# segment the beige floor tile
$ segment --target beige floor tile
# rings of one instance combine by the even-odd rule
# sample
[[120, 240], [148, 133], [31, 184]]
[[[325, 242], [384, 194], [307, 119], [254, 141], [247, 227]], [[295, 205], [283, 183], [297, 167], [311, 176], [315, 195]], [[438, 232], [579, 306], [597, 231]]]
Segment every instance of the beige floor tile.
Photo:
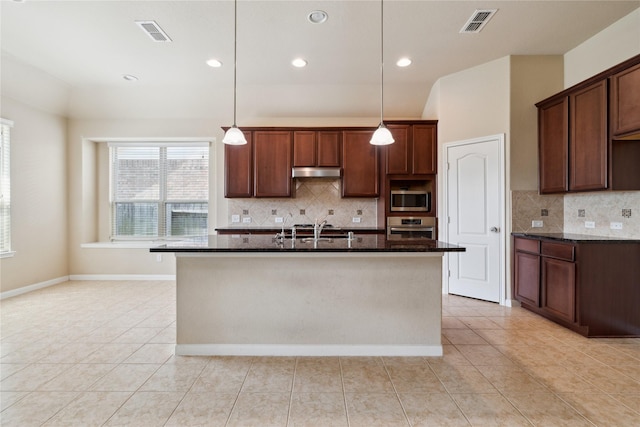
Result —
[[136, 392], [126, 401], [108, 421], [104, 426], [161, 426], [165, 424], [180, 402], [186, 393], [178, 392]]
[[505, 395], [509, 396], [514, 393], [550, 393], [550, 390], [536, 380], [526, 372], [517, 367], [509, 366], [477, 366], [478, 370], [485, 376], [493, 386]]
[[623, 365], [616, 364], [612, 365], [613, 369], [635, 380], [636, 381], [640, 381], [640, 360], [636, 363], [632, 364], [621, 364]]
[[449, 393], [489, 393], [498, 392], [495, 388], [480, 372], [476, 367], [469, 365], [441, 365], [431, 367]]
[[469, 329], [468, 326], [463, 323], [459, 318], [448, 316], [443, 316], [442, 319], [442, 328], [447, 329]]
[[289, 410], [289, 406], [291, 395], [290, 393], [240, 393], [232, 412], [227, 427], [242, 426], [268, 427], [275, 426], [281, 427], [286, 426]]
[[433, 426], [434, 427], [456, 427], [471, 426], [450, 395], [446, 393], [410, 393], [408, 394], [400, 394], [400, 399], [409, 421], [413, 427]]
[[591, 392], [599, 392], [598, 388], [561, 366], [545, 365], [526, 367], [526, 371], [537, 381], [552, 391], [558, 393]]
[[478, 393], [474, 394], [452, 394], [453, 398], [465, 416], [473, 426], [502, 426], [506, 427], [525, 426], [531, 426], [531, 423], [504, 397], [497, 393]]
[[445, 388], [429, 366], [425, 364], [423, 365], [399, 365], [387, 366], [387, 371], [389, 375], [397, 393], [440, 393], [445, 392]]
[[470, 365], [471, 363], [455, 346], [450, 344], [442, 345], [443, 349], [443, 356], [439, 357], [427, 357], [426, 360], [430, 366], [445, 365]]
[[512, 366], [513, 364], [512, 360], [507, 357], [492, 345], [476, 345], [460, 344], [455, 347], [474, 365], [487, 365]]
[[62, 426], [71, 427], [83, 426], [84, 427], [103, 425], [124, 403], [133, 393], [128, 392], [85, 392], [80, 395], [43, 425], [46, 427]]
[[38, 387], [38, 391], [84, 391], [89, 389], [89, 387], [116, 367], [116, 365], [108, 364], [76, 364], [63, 372], [54, 378]]
[[154, 344], [146, 343], [124, 361], [123, 363], [146, 363], [161, 364], [165, 362], [174, 355], [175, 344]]
[[293, 392], [342, 393], [343, 389], [340, 364], [338, 358], [300, 358], [297, 362], [295, 372], [294, 385]]
[[32, 364], [15, 373], [2, 381], [0, 385], [2, 391], [35, 391], [42, 385], [73, 366], [70, 364]]
[[32, 392], [4, 410], [0, 413], [1, 419], [1, 425], [4, 427], [17, 427], [40, 426], [59, 411], [71, 402], [78, 394], [74, 392]]
[[95, 329], [88, 334], [80, 338], [83, 342], [92, 343], [108, 343], [112, 341], [117, 338], [128, 330], [130, 328], [123, 326], [118, 327], [108, 326], [103, 326]]
[[555, 426], [559, 427], [568, 426], [577, 426], [592, 427], [592, 424], [574, 409], [568, 405], [560, 398], [554, 394], [550, 393], [515, 393], [508, 396], [509, 401], [530, 421], [537, 426]]
[[489, 344], [482, 337], [472, 330], [468, 329], [443, 329], [443, 334], [449, 341], [451, 343], [455, 345], [462, 344]]
[[2, 363], [1, 365], [0, 363], [0, 380], [2, 380], [15, 373], [23, 369], [28, 366], [30, 364], [22, 363], [10, 364], [6, 363]]
[[265, 393], [273, 392], [277, 393], [284, 392], [291, 392], [292, 388], [295, 369], [295, 358], [259, 358], [254, 361], [251, 366], [242, 387], [242, 391], [256, 393], [256, 392]]
[[203, 370], [204, 366], [197, 364], [164, 364], [140, 387], [140, 391], [178, 391], [187, 392], [193, 385], [200, 374]]
[[97, 381], [90, 389], [93, 391], [135, 391], [145, 383], [158, 369], [161, 365], [145, 364], [122, 364], [117, 366], [106, 375]]
[[144, 344], [148, 342], [154, 338], [157, 334], [161, 332], [164, 328], [140, 328], [136, 327], [128, 330], [124, 333], [119, 336], [111, 342], [118, 343], [137, 343]]
[[247, 376], [252, 363], [252, 358], [215, 358], [210, 360], [194, 383], [191, 391], [200, 393], [204, 392], [227, 393], [232, 393], [237, 394], [242, 387]]
[[122, 362], [125, 360], [140, 348], [144, 344], [134, 343], [108, 343], [100, 346], [99, 348], [84, 359], [82, 363], [94, 363], [117, 364]]
[[159, 343], [174, 344], [175, 346], [176, 340], [176, 325], [172, 325], [165, 328], [148, 341], [151, 343]]
[[640, 419], [640, 414], [632, 410], [628, 407], [612, 397], [604, 393], [595, 394], [585, 393], [573, 393], [569, 394], [559, 394], [561, 398], [583, 416], [596, 425], [601, 426], [632, 427], [638, 427]]
[[458, 320], [466, 326], [474, 330], [480, 330], [487, 329], [491, 330], [498, 329], [502, 329], [500, 325], [494, 322], [488, 318], [483, 316], [479, 317], [465, 317], [463, 316], [456, 319]]
[[354, 427], [369, 427], [380, 426], [384, 427], [399, 426], [408, 426], [409, 424], [396, 394], [394, 393], [346, 393], [347, 412], [349, 421], [349, 426]]
[[39, 360], [39, 363], [79, 363], [84, 361], [91, 354], [100, 348], [103, 345], [99, 343], [81, 343], [75, 342], [73, 343], [68, 343], [57, 351], [46, 356]]
[[[0, 411], [2, 411], [8, 407], [15, 403], [29, 394], [29, 392], [0, 391]], [[1, 424], [1, 414], [0, 416], [0, 426]]]
[[576, 367], [572, 368], [573, 373], [583, 378], [588, 382], [599, 388], [601, 391], [609, 393], [631, 393], [636, 394], [640, 393], [640, 382], [636, 381], [612, 368], [605, 365], [595, 367], [587, 367], [580, 369]]
[[309, 427], [324, 426], [329, 427], [348, 426], [345, 405], [345, 401], [343, 393], [310, 393], [304, 392], [300, 393], [294, 392], [292, 396], [291, 406], [288, 425], [292, 427]]
[[346, 365], [342, 364], [342, 371], [344, 390], [349, 393], [392, 393], [394, 389], [386, 370], [383, 365], [371, 363], [359, 364], [350, 363]]
[[228, 420], [237, 397], [237, 394], [212, 393], [193, 393], [191, 392], [186, 394], [184, 398], [173, 413], [166, 424], [166, 427], [172, 427], [183, 426], [187, 427], [200, 426], [224, 426]]
[[615, 399], [622, 403], [629, 408], [640, 414], [640, 394], [612, 394], [611, 396]]

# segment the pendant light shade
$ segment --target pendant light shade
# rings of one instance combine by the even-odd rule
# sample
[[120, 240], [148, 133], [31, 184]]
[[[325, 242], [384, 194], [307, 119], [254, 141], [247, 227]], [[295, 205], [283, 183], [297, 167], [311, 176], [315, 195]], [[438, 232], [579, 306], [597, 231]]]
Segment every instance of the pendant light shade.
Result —
[[383, 118], [384, 96], [384, 24], [384, 7], [383, 0], [381, 0], [381, 29], [380, 33], [381, 59], [381, 64], [380, 68], [381, 72], [381, 94], [380, 117], [380, 122], [379, 126], [373, 135], [370, 141], [370, 144], [375, 145], [388, 145], [394, 143], [394, 140], [392, 135], [388, 128], [384, 124]]
[[237, 84], [236, 82], [237, 78], [236, 73], [237, 75], [237, 0], [234, 0], [234, 84], [233, 82], [234, 90], [234, 99], [233, 126], [227, 130], [223, 139], [223, 143], [231, 145], [243, 145], [248, 143], [242, 131], [237, 127], [236, 122], [237, 100]]

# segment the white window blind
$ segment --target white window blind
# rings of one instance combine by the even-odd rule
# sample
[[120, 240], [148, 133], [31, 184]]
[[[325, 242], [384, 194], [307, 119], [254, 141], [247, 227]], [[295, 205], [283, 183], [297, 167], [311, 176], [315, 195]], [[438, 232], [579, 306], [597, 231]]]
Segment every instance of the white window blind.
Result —
[[6, 254], [11, 252], [11, 207], [10, 184], [10, 132], [13, 122], [4, 119], [0, 119], [1, 138], [0, 139], [0, 254]]
[[199, 236], [208, 234], [209, 155], [209, 144], [155, 143], [138, 144], [110, 144], [111, 162], [111, 240], [136, 239], [159, 239], [177, 237]]

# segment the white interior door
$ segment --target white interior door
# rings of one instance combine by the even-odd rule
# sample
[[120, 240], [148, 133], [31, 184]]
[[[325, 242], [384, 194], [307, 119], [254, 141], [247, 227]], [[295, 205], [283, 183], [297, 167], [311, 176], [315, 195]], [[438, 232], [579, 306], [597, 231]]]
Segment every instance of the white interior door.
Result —
[[448, 287], [449, 293], [500, 303], [503, 294], [504, 238], [504, 164], [503, 155], [504, 135], [498, 135], [447, 145], [446, 154], [448, 170], [447, 174], [446, 191], [448, 223], [447, 230], [447, 242], [466, 247], [466, 253], [449, 253], [448, 264], [449, 270]]

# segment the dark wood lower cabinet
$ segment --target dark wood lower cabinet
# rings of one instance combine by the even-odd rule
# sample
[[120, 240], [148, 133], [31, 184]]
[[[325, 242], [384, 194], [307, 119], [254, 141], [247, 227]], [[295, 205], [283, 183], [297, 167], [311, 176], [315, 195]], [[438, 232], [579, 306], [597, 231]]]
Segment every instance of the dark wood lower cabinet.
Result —
[[569, 239], [525, 235], [514, 233], [514, 260], [513, 273], [514, 295], [523, 307], [588, 337], [640, 337], [640, 241], [630, 241], [584, 236], [573, 236]]

